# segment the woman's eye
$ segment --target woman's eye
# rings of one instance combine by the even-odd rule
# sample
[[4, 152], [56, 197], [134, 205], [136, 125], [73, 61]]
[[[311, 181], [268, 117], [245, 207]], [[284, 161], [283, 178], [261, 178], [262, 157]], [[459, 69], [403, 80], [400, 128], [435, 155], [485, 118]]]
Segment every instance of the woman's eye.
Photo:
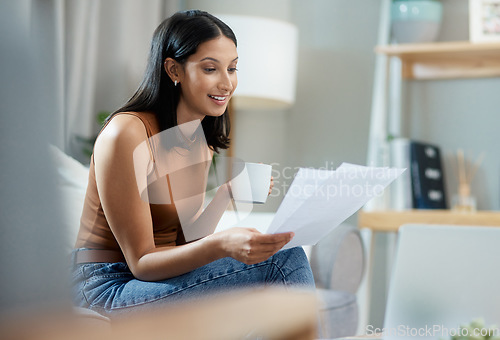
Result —
[[233, 73], [239, 70], [236, 68], [230, 68], [229, 67], [228, 72]]
[[217, 69], [214, 68], [206, 68], [204, 69], [206, 73], [207, 71], [208, 73], [213, 72]]

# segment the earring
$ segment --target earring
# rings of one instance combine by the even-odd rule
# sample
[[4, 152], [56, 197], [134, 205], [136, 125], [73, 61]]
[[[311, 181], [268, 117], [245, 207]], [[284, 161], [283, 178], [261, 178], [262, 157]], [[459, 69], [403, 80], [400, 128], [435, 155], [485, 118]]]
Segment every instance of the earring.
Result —
[[174, 86], [176, 87], [178, 83], [178, 82], [176, 79], [174, 82]]

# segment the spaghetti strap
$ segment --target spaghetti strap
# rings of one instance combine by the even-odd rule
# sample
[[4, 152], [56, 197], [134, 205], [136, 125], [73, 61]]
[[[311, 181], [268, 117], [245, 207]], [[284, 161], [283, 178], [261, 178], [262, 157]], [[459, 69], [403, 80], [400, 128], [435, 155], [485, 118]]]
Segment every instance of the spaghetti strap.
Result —
[[[156, 165], [156, 157], [155, 159], [156, 150], [155, 143], [153, 143], [152, 138], [151, 138], [154, 134], [149, 121], [137, 113], [135, 112], [121, 112], [116, 114], [126, 114], [134, 116], [140, 119], [144, 126], [145, 127], [148, 139], [147, 140], [148, 149], [150, 154], [151, 159], [153, 162], [153, 166], [156, 177], [159, 180], [160, 176], [158, 172], [158, 168]], [[171, 191], [170, 192], [170, 196], [172, 196]], [[171, 190], [170, 188], [169, 186], [169, 190]], [[173, 202], [173, 200], [170, 201]]]

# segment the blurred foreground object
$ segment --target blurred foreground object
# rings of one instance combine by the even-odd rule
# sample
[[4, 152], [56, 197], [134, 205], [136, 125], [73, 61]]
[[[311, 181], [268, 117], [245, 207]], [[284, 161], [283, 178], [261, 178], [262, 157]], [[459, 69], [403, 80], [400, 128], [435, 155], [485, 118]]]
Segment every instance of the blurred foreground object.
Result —
[[69, 260], [64, 255], [63, 246], [64, 232], [59, 218], [61, 210], [55, 184], [55, 168], [49, 160], [49, 143], [57, 140], [57, 122], [53, 115], [52, 106], [56, 100], [51, 70], [46, 64], [50, 59], [50, 50], [44, 47], [49, 31], [42, 28], [50, 26], [50, 20], [41, 20], [51, 16], [50, 8], [52, 1], [0, 1], [0, 30], [3, 34], [0, 39], [0, 149], [1, 158], [0, 185], [0, 281], [0, 314], [10, 314], [12, 310], [28, 312], [32, 309], [64, 304], [69, 296], [66, 289], [66, 268]]
[[229, 293], [219, 294], [200, 300], [175, 304], [169, 307], [136, 314], [111, 321], [110, 325], [93, 323], [91, 328], [85, 318], [66, 315], [38, 316], [24, 320], [20, 320], [16, 323], [1, 324], [3, 340], [26, 339], [49, 340], [68, 339], [107, 339], [134, 340], [138, 339], [157, 340], [194, 340], [255, 339], [262, 337], [274, 339], [299, 340], [315, 339], [317, 326], [317, 301], [313, 292], [305, 292], [273, 288], [257, 290], [236, 291]]

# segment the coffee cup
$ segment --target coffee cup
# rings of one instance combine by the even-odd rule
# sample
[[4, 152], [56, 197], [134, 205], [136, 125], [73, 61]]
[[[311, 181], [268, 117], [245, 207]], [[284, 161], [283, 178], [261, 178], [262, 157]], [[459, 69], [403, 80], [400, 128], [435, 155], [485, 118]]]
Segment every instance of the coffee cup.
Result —
[[262, 204], [266, 202], [269, 193], [271, 178], [272, 166], [267, 164], [243, 162], [234, 162], [232, 171], [231, 190], [233, 199], [238, 202]]

